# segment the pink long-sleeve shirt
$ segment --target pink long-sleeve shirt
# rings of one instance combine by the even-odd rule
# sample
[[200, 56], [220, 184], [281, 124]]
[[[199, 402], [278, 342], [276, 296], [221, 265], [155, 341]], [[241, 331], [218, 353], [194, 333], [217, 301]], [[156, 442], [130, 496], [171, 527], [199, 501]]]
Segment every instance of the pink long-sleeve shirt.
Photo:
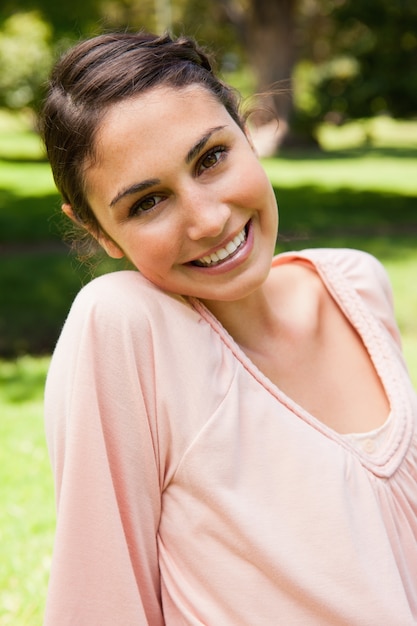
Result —
[[313, 250], [276, 256], [274, 265], [308, 259], [362, 339], [384, 386], [391, 407], [390, 426], [377, 443], [372, 433], [361, 442], [331, 430], [290, 399], [257, 369], [200, 301], [164, 293], [136, 272], [118, 272], [93, 280], [77, 296], [53, 356], [47, 382], [45, 406], [47, 437], [56, 482], [57, 528], [44, 626], [395, 626], [417, 625], [417, 401], [403, 360], [393, 314], [390, 287], [382, 266], [366, 253], [344, 250]]

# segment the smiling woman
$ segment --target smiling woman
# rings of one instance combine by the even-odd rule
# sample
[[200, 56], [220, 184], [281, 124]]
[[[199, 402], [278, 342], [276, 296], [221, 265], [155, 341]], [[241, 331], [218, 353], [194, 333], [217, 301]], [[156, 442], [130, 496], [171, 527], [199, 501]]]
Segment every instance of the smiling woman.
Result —
[[[225, 108], [206, 88], [194, 84], [178, 89], [163, 85], [112, 106], [104, 115], [97, 133], [94, 160], [85, 170], [84, 178], [89, 204], [100, 226], [99, 239], [110, 255], [117, 257], [125, 255], [143, 275], [164, 290], [184, 295], [210, 299], [229, 299], [230, 291], [237, 297], [237, 288], [244, 295], [251, 292], [268, 274], [276, 239], [277, 210], [274, 193], [245, 132], [234, 120]], [[64, 210], [73, 217], [72, 206], [65, 205]], [[239, 248], [232, 243], [239, 237]]]
[[105, 35], [83, 42], [65, 54], [54, 69], [40, 125], [66, 215], [87, 231], [112, 257], [127, 257], [137, 271], [116, 272], [90, 282], [75, 299], [52, 359], [45, 392], [46, 430], [56, 483], [57, 523], [45, 625], [205, 625], [304, 624], [311, 626], [410, 626], [417, 621], [417, 445], [416, 436], [417, 400], [404, 365], [386, 272], [372, 256], [354, 250], [310, 250], [273, 256], [279, 219], [274, 193], [255, 152], [236, 94], [216, 77], [206, 54], [190, 39], [125, 33]]

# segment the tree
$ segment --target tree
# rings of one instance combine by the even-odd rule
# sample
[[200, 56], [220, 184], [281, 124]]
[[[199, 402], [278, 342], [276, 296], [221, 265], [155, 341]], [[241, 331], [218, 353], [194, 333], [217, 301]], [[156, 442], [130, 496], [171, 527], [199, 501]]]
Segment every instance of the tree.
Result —
[[[290, 87], [285, 97], [273, 91], [266, 100], [269, 109], [275, 112], [284, 130], [283, 143], [289, 144], [313, 137], [315, 125], [326, 118], [341, 122], [347, 119], [367, 117], [383, 112], [399, 117], [415, 116], [417, 111], [417, 3], [413, 0], [305, 0], [229, 0], [222, 3], [241, 34], [248, 60], [257, 78], [257, 90], [263, 92], [280, 85]], [[269, 119], [264, 113], [257, 116], [261, 124]]]
[[[404, 117], [417, 114], [417, 4], [415, 0], [269, 0], [204, 0], [72, 0], [66, 3], [58, 3], [54, 0], [3, 0], [0, 9], [0, 24], [7, 16], [11, 19], [18, 9], [30, 11], [35, 7], [50, 29], [55, 44], [61, 49], [79, 38], [107, 30], [120, 28], [137, 29], [143, 27], [160, 33], [165, 23], [175, 34], [186, 33], [212, 48], [220, 62], [220, 69], [250, 67], [253, 78], [253, 92], [265, 94], [251, 119], [259, 129], [258, 137], [265, 127], [271, 140], [268, 152], [273, 152], [282, 140], [288, 144], [300, 139], [312, 139], [316, 125], [326, 118], [342, 122], [346, 119], [369, 116], [385, 111], [392, 115]], [[14, 35], [19, 42], [15, 60], [0, 60], [0, 88], [3, 104], [9, 102], [4, 93], [14, 91], [9, 80], [20, 65], [20, 51], [28, 47], [30, 42], [38, 37], [36, 29], [23, 37], [15, 28]], [[44, 63], [39, 62], [39, 71], [32, 65], [30, 82], [40, 80]], [[36, 54], [25, 54], [29, 69]], [[280, 135], [274, 133], [277, 125], [269, 119], [279, 119]], [[4, 81], [7, 73], [9, 84]]]
[[[267, 128], [268, 146], [263, 146], [262, 152], [274, 152], [278, 144], [287, 134], [288, 124], [293, 108], [293, 102], [291, 85], [293, 69], [296, 56], [296, 45], [294, 33], [296, 11], [299, 0], [217, 0], [209, 3], [198, 0], [187, 0], [180, 20], [174, 23], [174, 30], [182, 27], [184, 31], [197, 37], [200, 42], [206, 43], [217, 52], [217, 57], [223, 56], [223, 66], [226, 67], [230, 59], [239, 59], [254, 77], [253, 90], [257, 93], [256, 104], [250, 117], [254, 133], [258, 137], [262, 134], [263, 128]], [[277, 119], [281, 125], [277, 134]]]
[[413, 0], [344, 0], [340, 0], [332, 13], [333, 23], [333, 48], [338, 55], [348, 57], [356, 60], [356, 71], [345, 76], [327, 74], [318, 84], [322, 110], [336, 110], [344, 117], [366, 117], [385, 112], [397, 117], [405, 117], [417, 114], [417, 3]]
[[41, 86], [52, 64], [51, 37], [51, 30], [36, 11], [27, 13], [17, 13], [8, 18], [4, 23], [0, 33], [0, 105], [12, 109], [21, 109], [27, 107], [33, 107], [37, 102], [40, 96]]
[[[287, 88], [291, 86], [291, 79], [296, 56], [295, 45], [295, 16], [297, 4], [297, 0], [252, 0], [246, 13], [245, 38], [249, 58], [255, 70], [257, 78], [257, 89], [261, 92], [270, 92], [269, 98], [273, 109], [281, 119], [288, 119], [292, 106], [290, 97], [284, 98], [270, 91], [272, 86]], [[271, 116], [266, 115], [266, 119]]]
[[36, 11], [52, 28], [55, 39], [60, 39], [65, 36], [69, 41], [74, 40], [93, 31], [97, 27], [100, 14], [100, 7], [103, 0], [73, 0], [66, 2], [58, 2], [55, 0], [2, 0], [2, 5], [0, 9], [0, 18], [6, 19], [17, 13], [24, 13]]

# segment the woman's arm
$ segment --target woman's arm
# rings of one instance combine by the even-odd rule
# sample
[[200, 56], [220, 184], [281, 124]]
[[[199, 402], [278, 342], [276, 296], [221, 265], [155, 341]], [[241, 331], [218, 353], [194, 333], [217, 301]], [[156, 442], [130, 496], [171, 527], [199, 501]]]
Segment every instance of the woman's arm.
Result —
[[160, 625], [164, 623], [161, 606], [156, 536], [160, 513], [160, 479], [156, 433], [152, 413], [154, 407], [152, 369], [149, 365], [152, 351], [145, 321], [141, 324], [139, 311], [134, 312], [139, 324], [132, 336], [131, 317], [115, 294], [111, 294], [112, 278], [96, 281], [81, 292], [72, 309], [55, 352], [48, 377], [45, 398], [46, 431], [56, 485], [57, 509], [57, 527], [44, 626], [70, 626]]

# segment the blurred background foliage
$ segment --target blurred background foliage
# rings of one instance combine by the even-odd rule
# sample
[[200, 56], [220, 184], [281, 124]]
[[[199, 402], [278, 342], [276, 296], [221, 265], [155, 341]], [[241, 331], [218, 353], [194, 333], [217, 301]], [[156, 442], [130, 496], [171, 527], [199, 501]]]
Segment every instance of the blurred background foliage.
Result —
[[283, 88], [283, 94], [264, 96], [260, 125], [270, 118], [269, 109], [282, 120], [282, 142], [314, 140], [316, 127], [324, 120], [337, 123], [383, 113], [405, 118], [417, 115], [417, 3], [413, 0], [228, 0], [77, 0], [61, 3], [54, 0], [4, 0], [0, 9], [0, 106], [16, 109], [37, 106], [47, 74], [57, 54], [78, 39], [108, 30], [145, 28], [155, 32], [171, 31], [176, 34], [187, 33], [213, 49], [227, 78], [233, 77], [246, 95], [270, 92], [271, 84]]

